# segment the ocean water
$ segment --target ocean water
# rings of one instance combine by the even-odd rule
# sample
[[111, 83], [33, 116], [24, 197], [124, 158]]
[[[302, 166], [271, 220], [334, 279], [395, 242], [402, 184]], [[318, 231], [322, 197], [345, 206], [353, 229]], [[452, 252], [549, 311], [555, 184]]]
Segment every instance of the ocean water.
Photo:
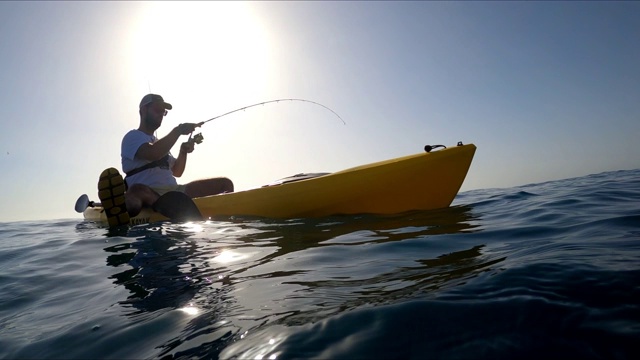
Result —
[[75, 359], [103, 358], [110, 359], [308, 359], [511, 359], [572, 358], [591, 359], [635, 359], [640, 353], [640, 170], [611, 172], [512, 188], [479, 190], [460, 193], [451, 208], [389, 216], [340, 216], [317, 219], [276, 220], [230, 217], [195, 223], [157, 223], [115, 232], [81, 219], [0, 223], [0, 358]]

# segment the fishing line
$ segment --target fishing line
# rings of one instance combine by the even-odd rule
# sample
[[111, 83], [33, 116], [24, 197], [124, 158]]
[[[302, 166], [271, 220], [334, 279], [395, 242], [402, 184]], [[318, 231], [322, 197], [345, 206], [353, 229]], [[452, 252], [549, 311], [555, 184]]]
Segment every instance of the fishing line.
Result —
[[302, 99], [292, 98], [288, 98], [286, 99], [280, 99], [272, 100], [254, 104], [237, 109], [223, 114], [218, 116], [214, 117], [202, 122], [201, 125], [208, 122], [230, 114], [250, 108], [257, 106], [276, 102], [285, 101], [296, 101], [305, 102], [317, 105], [322, 107], [330, 111], [335, 115], [342, 121], [345, 126], [346, 122], [334, 111], [328, 107], [324, 105], [314, 101]]

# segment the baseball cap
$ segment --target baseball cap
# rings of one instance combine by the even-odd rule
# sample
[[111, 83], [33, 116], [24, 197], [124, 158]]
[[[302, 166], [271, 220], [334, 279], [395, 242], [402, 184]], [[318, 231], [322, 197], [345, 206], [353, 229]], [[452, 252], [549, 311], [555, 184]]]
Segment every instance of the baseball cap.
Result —
[[169, 103], [165, 102], [161, 95], [154, 94], [146, 94], [142, 99], [140, 103], [139, 108], [143, 108], [142, 107], [154, 102], [159, 102], [163, 104], [164, 108], [170, 110], [172, 109], [172, 105]]

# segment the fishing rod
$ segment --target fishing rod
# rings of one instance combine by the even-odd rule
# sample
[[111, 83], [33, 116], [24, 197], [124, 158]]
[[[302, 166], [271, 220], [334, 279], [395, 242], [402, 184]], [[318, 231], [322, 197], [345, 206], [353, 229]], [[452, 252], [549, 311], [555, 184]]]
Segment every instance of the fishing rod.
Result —
[[266, 104], [283, 101], [296, 101], [305, 102], [317, 105], [322, 107], [330, 111], [335, 115], [342, 121], [345, 126], [346, 122], [334, 111], [328, 107], [317, 102], [309, 100], [293, 98], [289, 98], [285, 99], [280, 99], [272, 100], [254, 104], [237, 109], [209, 119], [200, 123], [203, 124], [227, 115], [253, 107]]

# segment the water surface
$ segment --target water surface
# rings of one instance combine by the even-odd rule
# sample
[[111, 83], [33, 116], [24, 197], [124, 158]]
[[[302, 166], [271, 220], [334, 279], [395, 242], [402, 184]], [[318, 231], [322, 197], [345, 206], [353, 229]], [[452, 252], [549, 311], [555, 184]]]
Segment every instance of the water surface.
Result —
[[614, 172], [505, 189], [476, 190], [459, 194], [451, 208], [389, 216], [340, 216], [317, 219], [272, 220], [260, 218], [229, 217], [194, 223], [156, 223], [116, 232], [80, 219], [0, 223], [0, 358], [177, 358], [325, 359], [460, 358], [636, 358], [640, 334], [640, 170]]

